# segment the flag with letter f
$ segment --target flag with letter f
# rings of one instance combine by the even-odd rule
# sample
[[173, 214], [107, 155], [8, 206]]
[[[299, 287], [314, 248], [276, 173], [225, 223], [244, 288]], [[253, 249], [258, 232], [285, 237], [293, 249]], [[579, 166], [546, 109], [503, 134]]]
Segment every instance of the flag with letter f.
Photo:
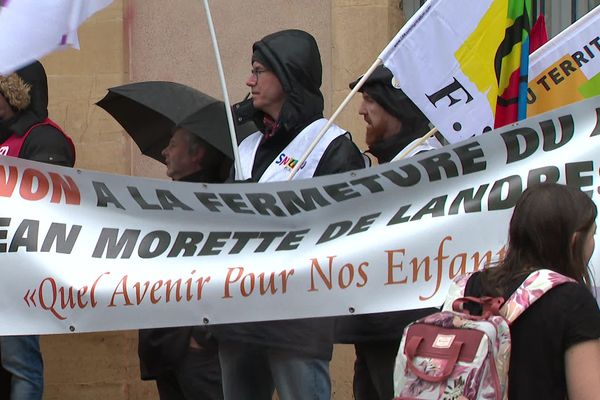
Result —
[[[521, 51], [525, 51], [524, 39], [528, 42], [528, 35], [524, 35], [524, 29], [529, 32], [530, 23], [520, 28], [524, 18], [529, 18], [530, 0], [428, 0], [403, 27], [382, 52], [379, 57], [392, 72], [404, 91], [427, 116], [449, 142], [456, 142], [494, 129], [499, 104], [516, 104], [511, 109], [517, 110], [519, 94], [518, 87], [521, 81], [525, 82], [523, 90], [526, 94], [527, 67], [521, 71], [521, 63], [528, 58], [528, 49], [521, 57]], [[510, 78], [516, 70], [516, 92]]]

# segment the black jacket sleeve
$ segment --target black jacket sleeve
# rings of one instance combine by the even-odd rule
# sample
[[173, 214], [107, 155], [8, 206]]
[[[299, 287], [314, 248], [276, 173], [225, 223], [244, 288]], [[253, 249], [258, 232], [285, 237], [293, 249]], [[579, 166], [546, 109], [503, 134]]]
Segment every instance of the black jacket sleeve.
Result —
[[322, 176], [345, 172], [365, 168], [365, 157], [351, 139], [345, 135], [342, 135], [333, 140], [326, 149], [315, 171], [314, 176]]
[[18, 157], [26, 159], [57, 165], [72, 167], [75, 161], [75, 156], [71, 147], [68, 141], [62, 133], [53, 127], [48, 125], [42, 125], [33, 129], [26, 139]]

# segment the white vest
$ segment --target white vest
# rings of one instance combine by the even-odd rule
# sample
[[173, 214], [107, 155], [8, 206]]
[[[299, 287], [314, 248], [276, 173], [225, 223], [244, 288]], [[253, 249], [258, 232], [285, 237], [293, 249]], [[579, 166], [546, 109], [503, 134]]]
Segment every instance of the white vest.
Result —
[[[283, 181], [287, 179], [291, 171], [298, 161], [309, 147], [323, 126], [327, 123], [326, 119], [322, 118], [315, 121], [303, 129], [284, 149], [270, 164], [260, 178], [258, 182], [279, 181]], [[313, 177], [318, 164], [325, 151], [332, 141], [338, 137], [345, 134], [345, 130], [333, 124], [322, 137], [294, 177], [294, 179], [307, 179]], [[252, 170], [256, 153], [263, 136], [262, 132], [256, 132], [243, 140], [239, 145], [240, 161], [242, 170], [240, 175], [236, 179], [246, 180], [251, 178]]]

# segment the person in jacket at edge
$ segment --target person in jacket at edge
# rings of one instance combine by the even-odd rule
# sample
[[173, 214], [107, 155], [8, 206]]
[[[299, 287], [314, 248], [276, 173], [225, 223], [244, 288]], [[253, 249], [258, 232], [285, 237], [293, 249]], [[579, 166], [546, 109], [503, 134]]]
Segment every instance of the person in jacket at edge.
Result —
[[[57, 124], [47, 118], [48, 94], [46, 73], [41, 63], [37, 61], [7, 76], [0, 76], [0, 155], [16, 157], [57, 165], [72, 167], [75, 162], [75, 148], [72, 141]], [[38, 336], [0, 336], [0, 349], [2, 366], [11, 376], [10, 388], [1, 388], [5, 397], [4, 390], [10, 390], [10, 399], [42, 400], [43, 390], [43, 363]]]
[[[425, 309], [341, 317], [336, 320], [336, 341], [343, 343], [354, 343], [356, 356], [354, 368], [353, 391], [356, 400], [390, 400], [394, 397], [393, 374], [396, 356], [404, 329], [408, 323], [440, 310], [432, 308]], [[410, 148], [417, 141], [429, 131], [429, 121], [399, 87], [390, 70], [383, 66], [379, 66], [366, 81], [360, 90], [363, 98], [358, 113], [363, 116], [366, 124], [366, 142], [369, 147], [368, 152], [375, 156], [380, 164], [389, 162], [399, 153]], [[421, 152], [441, 147], [441, 143], [433, 136], [406, 155], [411, 156]], [[351, 89], [358, 83], [358, 79], [349, 85]]]
[[[241, 168], [238, 179], [259, 182], [286, 180], [292, 169], [326, 121], [323, 117], [324, 101], [320, 88], [322, 80], [322, 68], [319, 50], [315, 39], [306, 32], [298, 30], [285, 30], [268, 35], [253, 45], [252, 70], [245, 84], [251, 88], [250, 113], [259, 130], [242, 141], [239, 147]], [[234, 324], [213, 327], [217, 335], [225, 400], [270, 400], [275, 389], [280, 400], [314, 399], [331, 399], [329, 368], [333, 346], [333, 319], [321, 318]], [[363, 168], [365, 164], [362, 154], [341, 128], [333, 125], [324, 136], [294, 178], [299, 179], [338, 173]]]
[[[156, 380], [160, 400], [223, 400], [217, 343], [213, 336], [203, 326], [189, 326], [187, 327], [178, 327], [140, 330], [138, 348], [141, 376], [143, 380]], [[221, 183], [227, 178], [232, 161], [221, 152], [191, 131], [184, 128], [179, 127], [174, 130], [170, 142], [162, 152], [167, 168], [167, 175], [175, 181], [213, 183]], [[223, 119], [225, 112], [223, 107]]]

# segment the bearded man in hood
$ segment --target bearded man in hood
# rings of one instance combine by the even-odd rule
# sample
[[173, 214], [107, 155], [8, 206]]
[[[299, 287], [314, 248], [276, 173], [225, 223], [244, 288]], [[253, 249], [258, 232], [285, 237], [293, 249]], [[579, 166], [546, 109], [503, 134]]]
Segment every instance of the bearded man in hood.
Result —
[[[359, 89], [363, 97], [357, 112], [364, 118], [366, 126], [365, 138], [369, 153], [376, 157], [379, 164], [390, 162], [399, 154], [405, 157], [411, 157], [419, 153], [443, 147], [441, 143], [435, 136], [425, 141], [420, 140], [429, 130], [429, 120], [402, 90], [398, 82], [388, 68], [379, 65]], [[404, 329], [411, 322], [436, 312], [435, 307], [417, 310], [409, 310], [339, 317], [336, 321], [336, 342], [354, 344], [356, 355], [354, 367], [353, 391], [355, 400], [391, 400], [394, 396], [393, 375], [396, 356]], [[359, 78], [348, 85], [352, 89], [359, 82]]]

